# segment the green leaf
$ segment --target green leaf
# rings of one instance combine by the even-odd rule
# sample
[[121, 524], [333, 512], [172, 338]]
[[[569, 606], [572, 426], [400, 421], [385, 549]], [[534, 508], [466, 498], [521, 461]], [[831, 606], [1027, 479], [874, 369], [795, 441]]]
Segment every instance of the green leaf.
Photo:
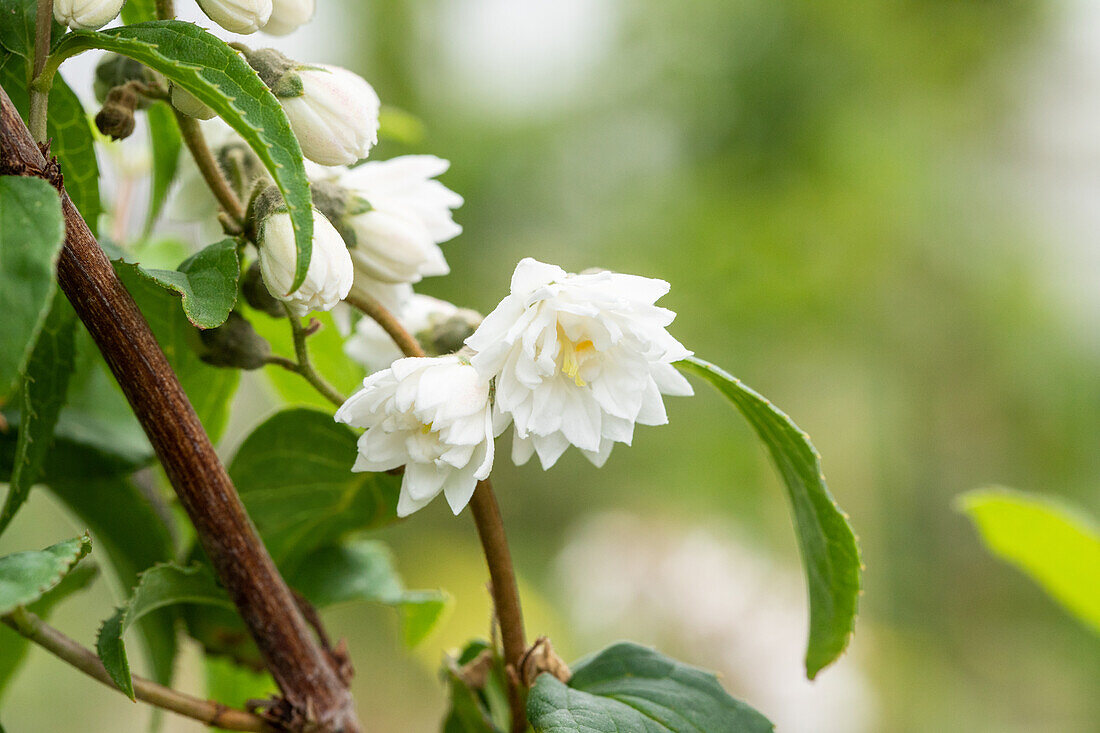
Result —
[[102, 624], [97, 639], [97, 652], [106, 669], [118, 687], [131, 698], [135, 699], [133, 685], [123, 637], [127, 629], [138, 619], [158, 609], [183, 603], [202, 604], [233, 608], [232, 603], [207, 570], [199, 566], [184, 568], [171, 564], [156, 565], [143, 573], [128, 602]]
[[[33, 603], [27, 605], [27, 609], [43, 620], [47, 620], [55, 606], [73, 594], [87, 587], [98, 576], [98, 567], [87, 561], [78, 565], [61, 580], [59, 584]], [[0, 700], [2, 700], [4, 691], [14, 677], [29, 651], [30, 643], [25, 637], [14, 633], [0, 633]]]
[[59, 196], [48, 182], [37, 178], [9, 176], [0, 176], [0, 314], [4, 314], [0, 321], [0, 400], [7, 395], [17, 375], [23, 370], [50, 308], [55, 288], [54, 267], [64, 237], [64, 225]]
[[384, 473], [351, 473], [356, 454], [356, 435], [349, 429], [334, 422], [331, 414], [301, 407], [277, 413], [253, 431], [244, 441], [230, 465], [229, 472], [250, 515], [277, 563], [285, 569], [293, 566], [295, 560], [321, 547], [337, 543], [341, 537], [353, 531], [386, 525], [396, 520], [396, 504], [401, 478]]
[[1100, 632], [1100, 527], [1084, 512], [1052, 498], [1001, 488], [988, 488], [969, 492], [959, 497], [957, 505], [974, 523], [987, 547], [994, 555], [1014, 566], [1026, 574], [1066, 609], [1095, 631]]
[[855, 535], [828, 489], [821, 466], [820, 456], [807, 435], [785, 414], [763, 397], [717, 366], [691, 356], [675, 365], [683, 371], [705, 378], [735, 405], [766, 445], [785, 483], [791, 504], [809, 592], [810, 626], [805, 662], [808, 678], [813, 679], [820, 670], [832, 662], [844, 651], [853, 632], [860, 592], [861, 563]]
[[121, 17], [124, 24], [129, 25], [156, 19], [155, 0], [127, 0], [121, 11]]
[[758, 712], [729, 696], [713, 674], [681, 663], [650, 649], [630, 643], [619, 643], [577, 663], [573, 669], [573, 676], [567, 686], [548, 672], [539, 676], [529, 695], [527, 705], [528, 717], [536, 733], [614, 733], [620, 731], [635, 731], [649, 733], [767, 733], [774, 730], [773, 725]]
[[0, 616], [6, 615], [15, 609], [35, 602], [47, 592], [58, 585], [62, 579], [91, 549], [91, 539], [86, 535], [53, 545], [41, 551], [26, 551], [0, 557]]
[[[173, 113], [167, 104], [154, 104], [147, 111], [147, 117], [152, 155], [152, 176], [149, 205], [145, 225], [146, 236], [151, 231], [166, 201], [172, 183], [177, 173], [181, 147], [181, 136]], [[134, 4], [132, 0], [123, 7], [129, 7]]]
[[404, 641], [410, 647], [419, 644], [437, 625], [449, 607], [450, 596], [440, 591], [407, 591], [394, 567], [392, 551], [380, 541], [358, 540], [335, 546], [323, 547], [304, 557], [287, 577], [288, 583], [318, 608], [351, 601], [364, 601], [380, 603], [395, 607], [401, 615]]
[[225, 322], [237, 299], [237, 281], [240, 274], [237, 241], [233, 239], [226, 239], [208, 246], [182, 263], [177, 270], [147, 269], [138, 267], [138, 272], [157, 284], [182, 296], [183, 311], [192, 325], [204, 329], [215, 328]]
[[59, 60], [93, 48], [106, 49], [135, 59], [162, 74], [209, 106], [249, 144], [264, 164], [282, 193], [293, 223], [298, 254], [292, 292], [304, 281], [310, 260], [312, 233], [312, 201], [300, 147], [279, 102], [238, 53], [224, 42], [191, 23], [180, 21], [153, 21], [99, 32], [74, 31], [67, 34], [54, 46], [53, 55]]
[[[249, 701], [269, 698], [278, 693], [277, 685], [269, 673], [255, 671], [238, 665], [228, 660], [206, 656], [203, 661], [206, 697], [228, 707], [240, 709], [247, 708]], [[218, 731], [223, 729], [213, 728]]]
[[136, 265], [114, 262], [116, 272], [138, 305], [212, 440], [217, 440], [226, 424], [232, 396], [239, 385], [240, 378], [238, 370], [215, 368], [204, 363], [199, 357], [201, 346], [197, 330], [187, 319], [181, 309], [176, 295], [167, 291], [140, 271]]
[[0, 534], [2, 534], [26, 499], [47, 455], [74, 367], [74, 336], [76, 316], [64, 295], [58, 290], [23, 374], [23, 380], [19, 388], [19, 406], [21, 417], [7, 496], [0, 517]]
[[[97, 234], [98, 220], [102, 211], [99, 189], [99, 172], [91, 123], [76, 95], [61, 78], [56, 77], [49, 93], [49, 114], [47, 120], [47, 136], [51, 142], [51, 153], [56, 156], [63, 175], [66, 192], [86, 222], [93, 235]], [[28, 117], [29, 101], [24, 64], [21, 58], [11, 57], [0, 69], [0, 83], [25, 121]]]
[[[21, 57], [29, 62], [33, 59], [35, 34], [37, 0], [4, 0], [0, 14], [0, 45], [8, 51]], [[52, 38], [57, 38], [67, 30], [64, 26], [51, 19]], [[26, 81], [26, 73], [23, 80]]]
[[463, 679], [463, 667], [473, 662], [492, 649], [488, 643], [479, 640], [470, 642], [456, 659], [447, 657], [443, 671], [444, 680], [450, 684], [450, 709], [443, 725], [443, 733], [502, 733], [510, 728], [510, 712], [506, 688], [503, 663], [496, 653], [482, 659], [489, 667], [481, 669], [483, 683], [475, 689], [468, 680]]

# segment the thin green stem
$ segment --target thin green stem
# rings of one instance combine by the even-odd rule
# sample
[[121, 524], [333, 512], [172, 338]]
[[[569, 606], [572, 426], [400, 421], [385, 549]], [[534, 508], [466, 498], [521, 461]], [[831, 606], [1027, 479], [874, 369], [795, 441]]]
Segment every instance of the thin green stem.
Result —
[[[137, 699], [155, 706], [199, 721], [209, 726], [228, 730], [273, 733], [274, 729], [261, 717], [250, 712], [230, 708], [215, 702], [201, 699], [163, 686], [138, 676], [133, 676], [134, 692]], [[94, 653], [47, 624], [34, 614], [22, 608], [17, 609], [0, 620], [21, 635], [85, 674], [114, 689], [118, 689], [100, 660]]]
[[[34, 49], [34, 56], [31, 79], [36, 82], [46, 65], [51, 41], [51, 26], [53, 19], [53, 0], [38, 0], [36, 18]], [[30, 99], [29, 110], [29, 129], [36, 143], [45, 143], [47, 135], [47, 119], [49, 88], [48, 84], [44, 86], [31, 82], [29, 92]]]
[[245, 209], [237, 195], [232, 189], [229, 183], [206, 142], [198, 121], [174, 110], [182, 138], [193, 158], [201, 174], [225, 213], [235, 225], [243, 232]]
[[290, 308], [284, 304], [291, 327], [293, 340], [297, 361], [279, 356], [270, 356], [266, 359], [268, 364], [278, 366], [300, 375], [308, 382], [324, 397], [339, 408], [347, 399], [323, 378], [315, 369], [310, 358], [307, 340], [310, 332], [303, 328], [299, 317], [294, 314]]

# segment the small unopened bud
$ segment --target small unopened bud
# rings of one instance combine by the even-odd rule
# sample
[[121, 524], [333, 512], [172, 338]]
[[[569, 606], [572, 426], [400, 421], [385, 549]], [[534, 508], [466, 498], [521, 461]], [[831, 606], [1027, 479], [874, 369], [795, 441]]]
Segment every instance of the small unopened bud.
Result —
[[208, 17], [227, 31], [240, 34], [250, 34], [256, 32], [268, 22], [272, 12], [272, 0], [198, 0], [199, 6]]
[[65, 25], [74, 30], [96, 30], [114, 19], [121, 10], [125, 0], [55, 0], [53, 7], [54, 16], [58, 23]]
[[171, 86], [171, 103], [174, 108], [183, 114], [196, 119], [207, 120], [213, 118], [216, 113], [207, 105], [186, 90], [174, 84]]
[[241, 293], [248, 305], [254, 309], [275, 317], [285, 317], [286, 313], [282, 303], [271, 295], [263, 281], [259, 262], [255, 261], [247, 270], [241, 280]]
[[[152, 71], [141, 63], [131, 58], [112, 53], [104, 55], [96, 67], [93, 87], [96, 100], [102, 105], [106, 100], [111, 89], [125, 84], [132, 81], [147, 83], [153, 82], [155, 78]], [[139, 95], [137, 109], [146, 109], [152, 104], [152, 100]]]
[[98, 131], [114, 140], [120, 140], [128, 137], [133, 133], [135, 126], [134, 112], [139, 100], [139, 95], [125, 85], [120, 87], [115, 87], [109, 92], [102, 108], [96, 116], [95, 121]]
[[287, 35], [311, 20], [315, 11], [315, 0], [273, 0], [273, 7], [271, 15], [267, 23], [262, 29], [264, 33], [279, 36]]
[[257, 334], [249, 322], [236, 311], [232, 311], [224, 324], [213, 329], [199, 331], [199, 336], [206, 351], [199, 356], [204, 362], [217, 367], [234, 368], [253, 370], [265, 366], [271, 353], [270, 346], [267, 341]]

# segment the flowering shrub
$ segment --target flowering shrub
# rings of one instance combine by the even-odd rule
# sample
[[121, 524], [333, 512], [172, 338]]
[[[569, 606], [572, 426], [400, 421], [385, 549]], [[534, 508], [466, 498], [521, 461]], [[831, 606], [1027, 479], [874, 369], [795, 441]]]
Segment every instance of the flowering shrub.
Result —
[[[10, 315], [0, 327], [1, 478], [9, 487], [0, 521], [2, 533], [36, 484], [46, 486], [96, 533], [56, 544], [0, 558], [0, 616], [16, 633], [132, 697], [226, 729], [349, 732], [369, 727], [371, 711], [357, 713], [348, 691], [351, 661], [344, 645], [330, 643], [314, 609], [353, 598], [391, 604], [403, 615], [405, 639], [414, 644], [429, 632], [449, 602], [442, 593], [404, 591], [381, 544], [360, 534], [409, 516], [441, 494], [456, 515], [469, 508], [486, 556], [495, 611], [489, 642], [473, 641], [444, 664], [452, 704], [446, 731], [768, 731], [767, 717], [725, 691], [715, 676], [632, 643], [619, 643], [569, 666], [545, 637], [528, 637], [502, 519], [490, 480], [499, 438], [511, 428], [511, 459], [521, 465], [535, 455], [548, 471], [571, 445], [600, 468], [616, 443], [630, 446], [636, 427], [668, 424], [664, 396], [692, 396], [686, 373], [711, 384], [748, 420], [773, 457], [786, 486], [806, 570], [810, 623], [805, 670], [811, 678], [842, 654], [854, 627], [861, 567], [853, 533], [825, 485], [819, 458], [808, 437], [785, 414], [723, 370], [695, 357], [670, 331], [676, 314], [656, 304], [671, 286], [658, 278], [596, 270], [572, 273], [529, 257], [516, 264], [509, 292], [488, 316], [413, 292], [418, 282], [450, 273], [443, 248], [463, 231], [452, 217], [464, 199], [438, 180], [450, 163], [430, 154], [368, 160], [379, 135], [380, 100], [369, 83], [349, 70], [234, 43], [174, 17], [172, 2], [2, 1], [3, 176], [0, 180], [0, 295]], [[95, 144], [80, 103], [56, 72], [69, 57], [92, 49], [104, 51], [97, 71], [98, 129], [108, 139], [126, 139], [144, 116], [153, 154], [147, 237], [109, 243], [94, 239], [102, 207]], [[279, 694], [243, 710], [196, 698], [168, 688], [179, 634], [184, 632], [209, 654], [270, 672]], [[287, 407], [252, 430], [225, 469], [211, 447], [222, 431], [241, 369], [287, 372], [326, 410]], [[92, 579], [88, 552], [107, 560], [130, 595], [100, 629], [94, 654], [45, 624], [45, 610]], [[282, 35], [311, 20], [313, 0], [197, 0], [204, 14], [228, 32]], [[145, 265], [171, 185], [179, 177], [173, 211], [218, 232], [170, 271]], [[156, 460], [194, 529], [178, 532], [182, 516], [156, 512], [130, 477]], [[143, 636], [154, 680], [132, 675], [124, 641], [129, 628]], [[357, 363], [370, 370], [354, 393], [331, 373], [362, 375]], [[122, 389], [137, 422], [103, 380], [108, 368]], [[120, 13], [124, 26], [96, 31]]]

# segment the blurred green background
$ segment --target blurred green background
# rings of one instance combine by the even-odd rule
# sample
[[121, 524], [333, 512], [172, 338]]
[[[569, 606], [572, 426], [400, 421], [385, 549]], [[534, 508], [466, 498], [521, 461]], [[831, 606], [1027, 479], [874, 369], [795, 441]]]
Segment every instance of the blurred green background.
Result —
[[[602, 471], [571, 454], [550, 472], [500, 461], [494, 474], [524, 587], [529, 633], [548, 634], [568, 661], [625, 635], [721, 673], [728, 687], [789, 731], [1051, 731], [1090, 733], [1100, 726], [1100, 642], [1019, 574], [989, 557], [951, 499], [968, 488], [993, 483], [1064, 496], [1100, 515], [1100, 250], [1100, 125], [1100, 14], [1087, 3], [891, 0], [873, 3], [736, 0], [321, 1], [316, 22], [280, 45], [312, 60], [344, 64], [368, 77], [384, 100], [423, 119], [425, 135], [419, 143], [383, 142], [372, 158], [427, 151], [453, 161], [442, 181], [467, 198], [456, 216], [466, 232], [444, 247], [453, 275], [424, 282], [420, 290], [487, 313], [505, 293], [514, 263], [528, 255], [575, 270], [597, 266], [667, 279], [673, 288], [662, 303], [679, 313], [672, 332], [697, 354], [728, 369], [787, 411], [815, 439], [834, 493], [858, 532], [867, 568], [861, 614], [851, 651], [811, 685], [799, 676], [806, 622], [805, 597], [783, 492], [761, 446], [728, 406], [701, 383], [694, 399], [669, 399], [670, 426], [639, 430], [633, 449], [618, 447]], [[352, 605], [329, 614], [330, 631], [348, 639], [357, 668], [354, 691], [370, 731], [437, 730], [445, 699], [436, 671], [443, 653], [488, 630], [489, 606], [473, 523], [438, 503], [380, 535], [391, 543], [411, 587], [444, 587], [457, 598], [451, 619], [410, 656], [402, 648], [391, 611]], [[149, 713], [37, 651], [3, 702], [8, 732], [142, 730]], [[40, 491], [0, 543], [0, 552], [43, 546], [73, 534], [74, 522]], [[118, 594], [103, 580], [88, 595], [59, 609], [55, 624], [89, 645]], [[262, 377], [249, 374], [222, 449], [225, 456], [274, 404]], [[180, 687], [202, 690], [194, 653], [180, 662]], [[171, 719], [171, 732], [202, 728]]]

